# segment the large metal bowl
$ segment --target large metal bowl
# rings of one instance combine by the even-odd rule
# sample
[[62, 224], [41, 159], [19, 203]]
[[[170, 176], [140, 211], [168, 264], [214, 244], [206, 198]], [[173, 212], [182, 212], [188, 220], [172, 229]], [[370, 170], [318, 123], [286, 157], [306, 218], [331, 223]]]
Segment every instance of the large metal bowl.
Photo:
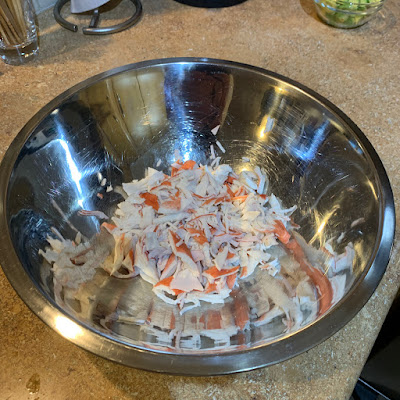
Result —
[[[318, 344], [339, 330], [362, 308], [377, 286], [386, 269], [393, 240], [395, 224], [393, 198], [387, 175], [374, 149], [354, 123], [326, 99], [297, 83], [274, 73], [246, 65], [210, 59], [171, 59], [144, 62], [118, 68], [91, 78], [57, 97], [30, 120], [18, 135], [6, 153], [0, 170], [1, 206], [0, 233], [0, 262], [9, 280], [22, 299], [45, 323], [76, 344], [96, 354], [133, 367], [179, 374], [206, 375], [229, 373], [269, 365], [292, 357]], [[220, 347], [206, 329], [195, 331], [197, 346], [180, 346], [177, 339], [169, 344], [168, 334], [154, 326], [115, 320], [118, 312], [143, 312], [144, 305], [157, 309], [158, 317], [174, 313], [170, 306], [153, 299], [150, 290], [139, 277], [128, 281], [100, 275], [83, 291], [76, 307], [63, 307], [55, 299], [50, 268], [37, 253], [44, 246], [51, 227], [56, 227], [65, 237], [74, 239], [76, 227], [89, 239], [100, 229], [96, 218], [82, 218], [76, 214], [81, 209], [99, 209], [110, 215], [121, 198], [117, 190], [105, 192], [100, 185], [99, 172], [115, 189], [124, 182], [143, 177], [145, 169], [161, 160], [161, 166], [166, 172], [177, 148], [185, 157], [206, 163], [211, 145], [216, 140], [209, 130], [220, 124], [218, 138], [226, 150], [223, 160], [240, 170], [247, 156], [253, 165], [263, 166], [270, 177], [271, 190], [288, 206], [298, 205], [294, 218], [301, 226], [300, 235], [318, 245], [330, 238], [341, 237], [343, 243], [353, 242], [355, 251], [354, 280], [350, 280], [343, 298], [323, 315], [294, 333], [254, 327], [234, 334], [228, 344]], [[230, 318], [251, 289], [244, 287], [224, 305], [225, 318]], [[221, 306], [205, 306], [200, 312], [221, 312]], [[105, 198], [101, 199], [96, 194], [102, 190]], [[178, 312], [176, 324], [183, 323]]]

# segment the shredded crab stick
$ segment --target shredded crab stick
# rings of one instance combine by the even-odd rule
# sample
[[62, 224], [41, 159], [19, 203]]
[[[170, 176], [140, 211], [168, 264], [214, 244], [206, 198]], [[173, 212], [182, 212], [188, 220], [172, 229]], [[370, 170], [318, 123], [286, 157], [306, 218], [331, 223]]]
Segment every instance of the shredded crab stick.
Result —
[[294, 257], [302, 269], [309, 277], [317, 289], [318, 290], [319, 306], [318, 314], [321, 315], [325, 313], [331, 306], [333, 297], [333, 292], [331, 284], [328, 278], [318, 269], [310, 265], [302, 249], [296, 239], [291, 237], [290, 233], [285, 228], [281, 221], [275, 221], [275, 233], [279, 240], [281, 241]]
[[291, 239], [286, 245], [300, 266], [307, 274], [311, 280], [314, 284], [318, 291], [319, 303], [319, 309], [318, 314], [321, 315], [325, 313], [329, 309], [332, 304], [333, 296], [333, 291], [332, 286], [327, 276], [318, 269], [310, 265], [306, 258], [302, 249], [296, 239]]
[[[298, 227], [290, 217], [297, 207], [285, 208], [273, 194], [268, 194], [268, 180], [263, 170], [256, 166], [253, 171], [243, 171], [238, 174], [228, 165], [220, 163], [220, 157], [215, 158], [211, 165], [201, 165], [192, 160], [181, 162], [179, 158], [171, 166], [171, 175], [149, 167], [145, 178], [122, 184], [126, 197], [110, 220], [102, 223], [99, 235], [89, 243], [75, 243], [57, 234], [58, 238], [48, 237], [50, 248], [40, 252], [52, 266], [57, 287], [64, 286], [75, 288], [93, 278], [96, 268], [102, 268], [111, 275], [120, 278], [130, 278], [139, 274], [143, 279], [152, 284], [154, 293], [165, 302], [178, 306], [181, 313], [200, 305], [201, 301], [209, 303], [223, 303], [226, 298], [240, 290], [240, 281], [254, 278], [255, 274], [263, 274], [266, 290], [254, 298], [266, 300], [251, 308], [255, 314], [255, 325], [260, 326], [279, 315], [288, 329], [299, 323], [300, 310], [307, 300], [318, 304], [317, 315], [324, 314], [344, 290], [344, 280], [333, 275], [325, 276], [321, 264], [315, 265], [309, 261], [293, 232]], [[351, 267], [353, 254], [350, 250], [344, 255], [337, 255], [330, 246], [319, 251], [339, 274]], [[241, 306], [237, 313], [237, 327], [241, 330], [248, 329], [251, 312]], [[103, 219], [108, 217], [101, 212], [83, 210], [78, 214]], [[296, 265], [281, 266], [282, 257], [290, 253]], [[207, 323], [214, 326], [219, 325], [210, 314]]]

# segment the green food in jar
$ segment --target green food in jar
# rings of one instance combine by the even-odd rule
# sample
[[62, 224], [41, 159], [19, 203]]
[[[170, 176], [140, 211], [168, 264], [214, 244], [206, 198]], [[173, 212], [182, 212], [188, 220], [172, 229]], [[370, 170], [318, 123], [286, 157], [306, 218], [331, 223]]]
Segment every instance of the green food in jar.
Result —
[[378, 10], [382, 3], [381, 1], [371, 0], [343, 0], [339, 1], [333, 0], [317, 0], [316, 3], [320, 16], [329, 24], [337, 27], [346, 28], [350, 28], [359, 26], [368, 21], [374, 12]]

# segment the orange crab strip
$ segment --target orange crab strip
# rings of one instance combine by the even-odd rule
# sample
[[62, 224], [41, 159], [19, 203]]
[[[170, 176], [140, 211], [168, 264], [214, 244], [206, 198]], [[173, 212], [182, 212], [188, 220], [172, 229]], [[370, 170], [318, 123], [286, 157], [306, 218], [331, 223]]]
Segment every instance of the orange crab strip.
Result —
[[243, 266], [242, 269], [240, 276], [242, 278], [247, 276], [248, 272], [247, 266]]
[[154, 187], [149, 190], [152, 191], [163, 186], [165, 186], [172, 187], [172, 186], [171, 182], [170, 182], [166, 180], [162, 182], [159, 185]]
[[193, 169], [196, 164], [196, 162], [192, 160], [189, 160], [185, 162], [179, 169], [179, 171], [182, 170], [193, 170]]
[[322, 273], [318, 268], [312, 267], [306, 259], [303, 250], [299, 244], [294, 238], [286, 245], [291, 251], [294, 257], [301, 267], [307, 274], [313, 282], [315, 286], [319, 289], [319, 298], [320, 304], [319, 315], [324, 314], [329, 308], [332, 302], [333, 296], [333, 290], [330, 282], [326, 275]]
[[174, 253], [172, 253], [169, 257], [165, 266], [164, 269], [166, 269], [175, 261], [176, 257]]
[[217, 290], [217, 283], [215, 282], [213, 283], [207, 283], [204, 293], [209, 293], [213, 292]]
[[181, 208], [181, 201], [180, 197], [176, 197], [174, 198], [170, 198], [173, 200], [168, 200], [163, 202], [161, 205], [161, 207], [168, 209], [175, 210], [180, 210]]
[[151, 308], [146, 319], [146, 321], [149, 325], [151, 322], [154, 308], [153, 307], [153, 303], [151, 303]]
[[222, 328], [221, 323], [222, 319], [221, 315], [219, 311], [208, 310], [199, 318], [199, 322], [203, 324], [204, 324], [205, 329], [213, 330], [214, 329], [220, 329]]
[[204, 206], [213, 202], [214, 202], [215, 206], [216, 205], [226, 200], [228, 198], [225, 196], [221, 196], [223, 197], [214, 197], [210, 198], [203, 203], [202, 206]]
[[[220, 234], [214, 236], [217, 237], [223, 236], [227, 234], [233, 236], [238, 236], [243, 235], [244, 232], [230, 231], [228, 233], [224, 232]], [[217, 231], [214, 227], [214, 232], [211, 230], [210, 229], [211, 233], [215, 233]]]
[[202, 245], [208, 242], [207, 238], [201, 230], [199, 230], [192, 228], [186, 228], [186, 229], [190, 234], [195, 235], [191, 237], [199, 244]]
[[263, 270], [267, 269], [272, 265], [269, 263], [265, 263], [267, 264], [260, 265], [259, 268]]
[[208, 214], [204, 214], [197, 216], [189, 221], [187, 222], [189, 223], [197, 219], [208, 216], [214, 216], [215, 218], [216, 214], [214, 213], [210, 213]]
[[235, 292], [232, 297], [234, 298], [233, 304], [235, 321], [237, 327], [238, 326], [242, 331], [246, 327], [249, 321], [249, 313], [248, 304], [245, 296], [242, 295], [239, 291], [235, 291]]
[[240, 266], [236, 266], [228, 269], [217, 270], [219, 269], [215, 266], [212, 267], [208, 269], [203, 272], [204, 275], [209, 275], [213, 278], [215, 279], [220, 277], [230, 275], [237, 272], [239, 270]]
[[189, 257], [194, 262], [192, 255], [189, 249], [186, 245], [187, 244], [183, 243], [179, 246], [177, 246], [177, 243], [180, 242], [180, 238], [174, 232], [170, 231], [171, 235], [173, 239], [174, 243], [177, 253], [182, 253]]
[[[279, 222], [283, 226], [284, 232], [281, 228], [278, 238], [293, 255], [295, 259], [299, 264], [302, 270], [307, 273], [314, 285], [318, 289], [319, 295], [319, 310], [318, 315], [324, 314], [330, 307], [333, 297], [333, 290], [329, 279], [318, 269], [310, 265], [306, 258], [303, 250], [296, 239], [286, 239], [290, 235], [279, 220], [274, 222]], [[280, 236], [282, 236], [282, 241]]]
[[175, 329], [175, 317], [173, 313], [171, 312], [170, 328], [171, 330]]
[[134, 265], [134, 253], [133, 248], [129, 251], [128, 255], [131, 262], [132, 266]]
[[221, 325], [222, 320], [221, 313], [218, 311], [211, 311], [211, 309], [208, 313], [207, 324], [207, 329], [221, 329], [222, 327], [222, 323]]
[[234, 192], [233, 192], [228, 184], [225, 184], [227, 190], [227, 194], [228, 193], [230, 197], [234, 197], [235, 196]]
[[195, 193], [192, 193], [192, 196], [202, 200], [206, 200], [210, 198], [214, 198], [213, 196], [209, 197], [201, 196]]
[[237, 274], [233, 274], [226, 277], [226, 284], [228, 287], [228, 288], [232, 290], [232, 288], [233, 288], [237, 278]]
[[237, 200], [241, 201], [245, 201], [248, 197], [248, 195], [245, 195], [241, 196], [236, 196], [231, 198], [231, 201], [237, 201]]
[[157, 211], [159, 210], [159, 206], [158, 197], [154, 194], [147, 192], [143, 193], [141, 193], [140, 196], [141, 198], [145, 199], [145, 204], [152, 207], [153, 209]]
[[274, 227], [274, 232], [279, 240], [284, 244], [286, 244], [288, 243], [290, 239], [290, 235], [288, 231], [286, 229], [284, 225], [281, 221], [277, 220], [275, 220]]
[[168, 270], [168, 269], [174, 261], [175, 261], [176, 257], [174, 253], [172, 253], [169, 257], [166, 263], [162, 269], [160, 268], [159, 268], [162, 273], [161, 276], [169, 271]]
[[100, 225], [109, 231], [111, 231], [115, 229], [116, 228], [118, 227], [116, 225], [105, 222], [104, 222]]
[[[174, 277], [172, 276], [169, 277], [164, 279], [155, 284], [154, 287], [162, 286], [166, 286], [166, 287], [170, 288], [171, 283]], [[183, 293], [184, 293], [184, 291], [177, 289], [169, 289], [176, 295]]]
[[235, 180], [238, 180], [234, 177], [229, 175], [225, 181], [226, 183], [233, 184]]
[[227, 200], [229, 200], [229, 197], [225, 196], [221, 197], [216, 198], [214, 204], [217, 205]]
[[171, 168], [171, 177], [177, 176], [176, 175], [179, 170], [178, 168], [172, 167]]
[[154, 287], [163, 286], [165, 286], [169, 287], [172, 281], [173, 277], [174, 276], [169, 276], [171, 277], [168, 277], [160, 281], [154, 285]]
[[212, 197], [203, 202], [202, 206], [203, 206], [207, 205], [211, 203], [215, 200], [216, 200], [216, 197]]
[[215, 234], [217, 231], [217, 229], [213, 227], [208, 228], [210, 229], [211, 234], [215, 235]]
[[242, 193], [245, 193], [246, 195], [246, 191], [243, 186], [238, 187], [240, 188], [233, 194], [236, 196], [242, 195]]

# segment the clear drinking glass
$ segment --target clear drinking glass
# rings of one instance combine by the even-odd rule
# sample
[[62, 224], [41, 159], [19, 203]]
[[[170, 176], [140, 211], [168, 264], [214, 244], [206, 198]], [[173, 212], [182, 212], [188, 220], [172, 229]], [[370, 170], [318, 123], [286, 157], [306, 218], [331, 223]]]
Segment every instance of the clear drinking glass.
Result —
[[20, 65], [32, 59], [38, 52], [38, 45], [37, 32], [35, 22], [35, 13], [31, 0], [0, 0], [0, 56], [5, 63], [13, 65]]

